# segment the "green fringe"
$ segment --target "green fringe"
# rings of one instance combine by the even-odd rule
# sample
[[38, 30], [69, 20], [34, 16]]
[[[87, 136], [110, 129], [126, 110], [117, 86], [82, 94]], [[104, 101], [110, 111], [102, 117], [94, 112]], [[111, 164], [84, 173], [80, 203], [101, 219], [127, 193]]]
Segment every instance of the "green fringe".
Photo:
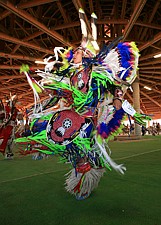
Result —
[[[35, 141], [35, 142], [43, 145], [47, 147], [48, 147], [49, 150], [45, 150], [37, 149], [39, 151], [43, 153], [52, 154], [58, 154], [62, 153], [66, 150], [66, 146], [65, 145], [53, 144], [53, 143], [48, 141], [46, 135], [46, 130], [44, 130], [39, 133], [35, 133], [34, 135], [31, 135], [27, 137], [19, 138], [15, 139], [15, 142], [18, 143], [23, 143], [25, 142], [30, 143], [31, 141]], [[71, 142], [77, 146], [80, 151], [80, 153], [85, 151], [87, 152], [91, 150], [91, 139], [89, 138], [81, 138], [78, 136]]]
[[59, 89], [63, 89], [66, 90], [64, 89], [72, 91], [71, 86], [68, 84], [62, 83], [64, 82], [57, 81], [53, 81], [53, 83], [48, 85], [46, 85], [42, 86], [46, 89], [51, 89], [55, 90]]
[[[90, 86], [88, 93], [84, 93], [78, 90], [76, 87], [72, 87], [73, 94], [72, 95], [74, 102], [75, 111], [78, 112], [83, 109], [85, 105], [89, 105], [92, 102], [93, 98], [93, 90]], [[112, 84], [112, 82], [107, 76], [107, 74], [103, 73], [102, 74], [94, 72], [92, 72], [92, 78], [95, 78], [97, 82], [97, 88], [98, 86], [97, 94], [99, 99], [101, 96], [100, 86], [102, 85], [106, 88], [108, 88], [108, 85], [111, 84]]]
[[46, 135], [46, 130], [44, 130], [39, 133], [35, 133], [34, 135], [31, 135], [27, 137], [19, 138], [15, 139], [15, 142], [18, 143], [28, 142], [35, 141], [35, 142], [43, 145], [49, 148], [50, 150], [48, 151], [39, 149], [39, 151], [44, 152], [42, 153], [48, 152], [48, 154], [57, 154], [61, 152], [64, 152], [65, 148], [65, 146], [60, 145], [51, 143], [47, 140]]
[[105, 88], [109, 87], [107, 85], [108, 83], [113, 84], [113, 82], [107, 77], [107, 73], [103, 72], [99, 73], [94, 71], [92, 73], [92, 78], [95, 78], [97, 81], [99, 85], [98, 86], [99, 88], [100, 84], [101, 83]]
[[[49, 115], [44, 115], [39, 118], [39, 119], [45, 121], [43, 120], [48, 120], [49, 121], [53, 115], [54, 114], [47, 114]], [[31, 120], [30, 129], [32, 130], [33, 127], [36, 120], [38, 120], [38, 118], [35, 118], [32, 122]]]
[[84, 93], [78, 90], [77, 88], [73, 87], [72, 88], [73, 92], [72, 96], [73, 98], [75, 111], [78, 112], [83, 109], [84, 106], [90, 104], [93, 98], [93, 92], [91, 88], [90, 89], [88, 92], [89, 93]]
[[82, 149], [84, 151], [85, 150], [87, 154], [91, 149], [91, 143], [92, 145], [91, 141], [92, 142], [90, 138], [82, 138], [78, 136], [73, 140], [73, 142], [77, 147], [78, 145], [78, 150], [79, 148], [82, 152]]

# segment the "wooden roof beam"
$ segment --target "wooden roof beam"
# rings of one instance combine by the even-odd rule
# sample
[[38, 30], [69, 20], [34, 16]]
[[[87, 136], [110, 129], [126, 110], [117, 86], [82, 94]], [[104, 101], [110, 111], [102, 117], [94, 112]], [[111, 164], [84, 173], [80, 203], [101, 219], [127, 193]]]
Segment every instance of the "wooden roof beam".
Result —
[[[157, 51], [155, 52], [150, 54], [144, 55], [146, 56], [141, 56], [139, 59], [140, 62], [151, 58], [154, 58], [155, 55], [160, 54], [161, 54], [161, 51]], [[140, 51], [140, 48], [139, 49]]]
[[[115, 19], [107, 19], [103, 20], [97, 20], [97, 24], [99, 25], [108, 24], [110, 23], [111, 24], [126, 25], [128, 22], [128, 20], [126, 19], [117, 19], [119, 20]], [[59, 30], [73, 27], [77, 27], [80, 26], [80, 21], [73, 21], [75, 22], [66, 23], [52, 27], [51, 26], [51, 30]], [[161, 30], [161, 26], [159, 26], [160, 28]]]
[[[23, 65], [0, 65], [0, 69], [5, 69], [12, 70], [16, 69], [14, 70], [20, 70], [20, 67]], [[41, 65], [38, 66], [34, 65], [36, 66], [33, 65], [31, 66], [33, 70], [42, 69], [43, 69], [45, 68]]]
[[68, 19], [67, 15], [63, 7], [62, 6], [61, 2], [59, 1], [55, 4], [57, 4], [58, 8], [62, 15], [65, 22], [66, 23], [70, 22], [68, 20]]
[[156, 114], [157, 112], [160, 113], [160, 109], [159, 106], [157, 106], [150, 101], [150, 103], [145, 103], [146, 107], [148, 110], [148, 112], [153, 112], [154, 114], [154, 109]]
[[136, 21], [135, 25], [148, 28], [154, 29], [161, 30], [161, 26], [159, 24], [149, 23], [144, 22]]
[[160, 71], [161, 67], [161, 66], [153, 66], [149, 67], [141, 67], [140, 70], [152, 70], [159, 69]]
[[161, 51], [161, 48], [155, 45], [151, 45], [151, 47], [152, 47], [160, 51]]
[[[37, 6], [48, 3], [55, 1], [58, 1], [56, 0], [36, 0], [32, 1], [32, 0], [31, 1], [18, 4], [17, 7], [21, 9], [23, 9], [31, 7]], [[11, 12], [7, 10], [3, 12], [0, 16], [0, 20], [4, 19], [5, 18], [11, 14]]]
[[[11, 93], [15, 92], [19, 94], [21, 91], [22, 93], [22, 89], [21, 88], [19, 89], [17, 88], [12, 90], [7, 88], [7, 89], [1, 91], [0, 94], [0, 98], [4, 98], [1, 96], [8, 95], [11, 91]], [[6, 84], [1, 88], [3, 88], [8, 85]], [[26, 89], [25, 92], [27, 91]], [[24, 90], [23, 91], [24, 93]]]
[[64, 37], [55, 31], [49, 29], [43, 24], [36, 20], [35, 18], [25, 11], [15, 7], [15, 6], [8, 1], [6, 1], [0, 0], [0, 5], [2, 6], [19, 17], [36, 27], [40, 30], [47, 34], [48, 35], [55, 39], [61, 43], [66, 46], [72, 46], [72, 44], [66, 40], [64, 40]]
[[[25, 104], [25, 108], [29, 108], [35, 104], [33, 100], [32, 103], [30, 103], [26, 105]], [[49, 96], [44, 96], [46, 97], [41, 97], [41, 102], [45, 100], [49, 99]]]
[[[58, 8], [60, 11], [62, 15], [65, 22], [66, 23], [70, 23], [71, 21], [71, 19], [69, 17], [70, 13], [67, 17], [67, 12], [66, 14], [64, 7], [63, 9], [62, 5], [60, 1], [56, 1], [58, 2], [56, 3], [58, 7]], [[70, 35], [74, 35], [75, 39], [79, 38], [78, 37], [78, 36], [74, 28], [72, 27], [70, 31], [68, 31], [72, 34]]]
[[[19, 75], [11, 75], [1, 76], [0, 74], [0, 81], [3, 80], [7, 80], [12, 79], [10, 80], [17, 79], [22, 79], [27, 77], [23, 74]], [[32, 75], [32, 77], [39, 77], [41, 76], [34, 74], [36, 75]], [[26, 79], [26, 81], [27, 81], [27, 80]]]
[[155, 76], [151, 75], [153, 76], [150, 75], [139, 73], [139, 76], [147, 78], [157, 79], [161, 80], [161, 76]]
[[1, 32], [0, 33], [0, 39], [3, 40], [8, 41], [13, 43], [22, 45], [23, 46], [37, 50], [48, 54], [53, 54], [53, 51], [52, 51], [48, 49], [43, 48], [37, 45], [27, 42], [22, 41], [16, 38], [10, 36]]
[[141, 73], [151, 74], [161, 74], [161, 71], [143, 71], [141, 72], [141, 67], [139, 70]]
[[[20, 99], [24, 97], [28, 96], [27, 99], [28, 101], [29, 97], [30, 99], [31, 97], [33, 102], [33, 90], [32, 89], [28, 89], [26, 93], [26, 90], [22, 90], [23, 94], [18, 94], [18, 99]], [[1, 91], [0, 98], [4, 98], [4, 96], [8, 95], [10, 91], [9, 90], [7, 91], [4, 90], [3, 93]], [[25, 103], [26, 105], [26, 102]]]
[[[72, 0], [72, 1], [74, 5], [77, 10], [78, 12], [80, 7], [81, 8], [85, 10], [82, 4], [81, 0]], [[88, 32], [91, 33], [91, 25], [90, 27], [89, 21], [85, 13], [85, 22], [87, 26]]]
[[[128, 20], [126, 19], [116, 19], [112, 18], [110, 19], [103, 19], [105, 20], [98, 19], [97, 22], [98, 25], [109, 24], [122, 25], [126, 25], [128, 24]], [[54, 26], [55, 27], [51, 27], [51, 30], [59, 30], [69, 28], [76, 27], [80, 26], [80, 21], [72, 21], [74, 22], [66, 23], [62, 24]], [[157, 24], [148, 23], [144, 23], [142, 22], [136, 21], [134, 25], [136, 25], [150, 28], [154, 29], [161, 30], [161, 26]]]
[[19, 95], [18, 98], [22, 98], [26, 96], [32, 95], [33, 98], [33, 90], [31, 89], [29, 89], [28, 92], [26, 92], [22, 94]]
[[94, 12], [93, 1], [94, 0], [88, 0], [89, 4], [90, 12], [92, 14]]
[[[150, 80], [145, 79], [141, 77], [140, 76], [140, 80], [145, 81], [143, 82], [148, 82], [152, 84], [159, 85], [161, 85], [161, 82], [160, 84], [157, 82]], [[145, 86], [145, 85], [144, 84], [144, 86]]]
[[[160, 4], [160, 1], [156, 1], [155, 5], [153, 9], [152, 13], [150, 13], [148, 20], [149, 23], [151, 23], [155, 15], [156, 11], [157, 11]], [[142, 40], [143, 40], [147, 32], [148, 28], [148, 27], [144, 29], [140, 36]]]
[[124, 94], [128, 96], [127, 97], [131, 100], [132, 103], [133, 101], [133, 97], [127, 92]]
[[28, 61], [34, 61], [39, 60], [39, 61], [43, 59], [41, 58], [36, 58], [22, 55], [14, 54], [10, 54], [2, 52], [0, 52], [0, 57], [2, 57], [8, 59], [9, 58], [14, 59], [18, 59]]
[[[42, 31], [38, 31], [34, 33], [29, 35], [30, 36], [25, 37], [22, 41], [26, 41], [25, 42], [33, 39], [34, 41], [34, 37], [35, 38], [41, 35], [42, 34], [44, 33]], [[18, 44], [13, 48], [12, 53], [14, 53], [18, 50], [17, 49], [22, 45]]]
[[125, 16], [126, 9], [127, 1], [128, 0], [124, 0], [122, 4], [121, 16], [122, 20]]
[[145, 113], [148, 114], [147, 109], [141, 98], [140, 97], [140, 101], [141, 105], [140, 105], [143, 112], [145, 115]]
[[138, 0], [131, 16], [129, 21], [124, 30], [123, 36], [123, 40], [121, 41], [125, 41], [125, 40], [129, 34], [134, 25], [142, 10], [147, 0]]
[[20, 87], [27, 86], [28, 85], [29, 86], [28, 82], [19, 84], [12, 85], [8, 85], [7, 87], [7, 85], [3, 88], [1, 88], [1, 91], [8, 89], [16, 89]]
[[148, 62], [143, 63], [139, 63], [139, 69], [142, 65], [142, 67], [146, 65], [160, 64], [161, 64], [161, 59], [156, 60], [158, 59], [154, 60], [152, 60]]
[[161, 105], [156, 101], [148, 95], [141, 91], [140, 91], [143, 96], [144, 96], [156, 105], [160, 107], [161, 109]]
[[[147, 48], [157, 42], [161, 40], [161, 32], [160, 32], [154, 36], [152, 40], [147, 42], [144, 44], [140, 46], [139, 47], [140, 52], [141, 51]], [[153, 53], [153, 56], [157, 54], [156, 52], [154, 55]]]
[[[153, 91], [159, 94], [161, 94], [161, 91], [157, 90], [156, 88], [152, 88]], [[140, 82], [140, 86], [144, 87], [146, 85], [141, 83]]]
[[52, 3], [59, 0], [33, 0], [35, 1], [32, 0], [30, 1], [18, 4], [17, 7], [22, 9], [29, 8], [33, 7], [38, 6], [49, 3]]

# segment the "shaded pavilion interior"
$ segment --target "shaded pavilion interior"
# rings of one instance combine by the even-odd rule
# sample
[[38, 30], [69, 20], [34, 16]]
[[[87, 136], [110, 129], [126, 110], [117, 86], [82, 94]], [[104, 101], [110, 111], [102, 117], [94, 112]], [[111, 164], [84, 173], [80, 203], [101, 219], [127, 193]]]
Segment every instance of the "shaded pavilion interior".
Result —
[[[79, 46], [82, 37], [81, 32], [78, 11], [80, 7], [84, 9], [86, 14], [86, 20], [88, 24], [88, 29], [91, 30], [89, 21], [91, 13], [95, 12], [98, 18], [97, 22], [98, 36], [98, 42], [100, 46], [104, 43], [109, 43], [117, 37], [123, 36], [122, 41], [135, 41], [140, 51], [139, 68], [140, 107], [142, 112], [153, 115], [153, 119], [161, 118], [161, 58], [154, 58], [155, 55], [161, 54], [161, 1], [159, 0], [93, 0], [43, 0], [9, 0], [11, 1], [0, 0], [0, 99], [3, 99], [11, 93], [17, 93], [19, 100], [19, 107], [23, 109], [30, 107], [33, 103], [33, 93], [29, 86], [26, 77], [18, 72], [22, 64], [27, 64], [34, 70], [41, 69], [41, 65], [36, 64], [34, 60], [41, 60], [53, 54], [54, 47], [64, 47], [71, 46], [75, 47]], [[133, 105], [133, 94], [129, 89], [124, 97]], [[38, 79], [37, 75], [33, 73], [34, 79]], [[151, 88], [151, 90], [144, 89], [145, 86]], [[42, 98], [46, 97], [42, 95]]]

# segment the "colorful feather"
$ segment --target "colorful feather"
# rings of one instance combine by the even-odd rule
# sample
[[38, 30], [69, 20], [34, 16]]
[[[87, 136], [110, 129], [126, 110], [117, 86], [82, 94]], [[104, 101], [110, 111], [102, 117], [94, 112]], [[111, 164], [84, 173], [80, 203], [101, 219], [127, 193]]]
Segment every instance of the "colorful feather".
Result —
[[87, 28], [84, 17], [85, 17], [85, 13], [83, 9], [81, 7], [79, 10], [79, 17], [81, 25], [82, 36], [83, 35], [86, 39], [87, 37]]

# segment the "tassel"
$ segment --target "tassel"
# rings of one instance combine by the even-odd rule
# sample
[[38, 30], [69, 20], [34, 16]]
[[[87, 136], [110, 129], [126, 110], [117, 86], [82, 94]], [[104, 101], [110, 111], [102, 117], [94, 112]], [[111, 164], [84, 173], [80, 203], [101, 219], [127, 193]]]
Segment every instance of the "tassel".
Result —
[[67, 191], [68, 192], [74, 195], [75, 195], [77, 200], [83, 200], [88, 197], [95, 188], [97, 188], [101, 178], [105, 172], [105, 169], [103, 168], [95, 168], [97, 169], [91, 168], [88, 172], [84, 173], [85, 174], [77, 172], [77, 174], [75, 173], [75, 169], [73, 169], [66, 174], [67, 177], [65, 183], [66, 186], [65, 187]]
[[[28, 82], [33, 91], [34, 95], [34, 102], [35, 104], [34, 113], [40, 111], [38, 110], [42, 110], [42, 107], [40, 103], [40, 98], [38, 94], [38, 93], [42, 93], [43, 88], [35, 79], [30, 76], [28, 72], [29, 72], [29, 66], [27, 65], [22, 65], [20, 69], [20, 73], [22, 73], [22, 72], [26, 75], [27, 79]], [[37, 107], [37, 105], [39, 102], [39, 107]]]

